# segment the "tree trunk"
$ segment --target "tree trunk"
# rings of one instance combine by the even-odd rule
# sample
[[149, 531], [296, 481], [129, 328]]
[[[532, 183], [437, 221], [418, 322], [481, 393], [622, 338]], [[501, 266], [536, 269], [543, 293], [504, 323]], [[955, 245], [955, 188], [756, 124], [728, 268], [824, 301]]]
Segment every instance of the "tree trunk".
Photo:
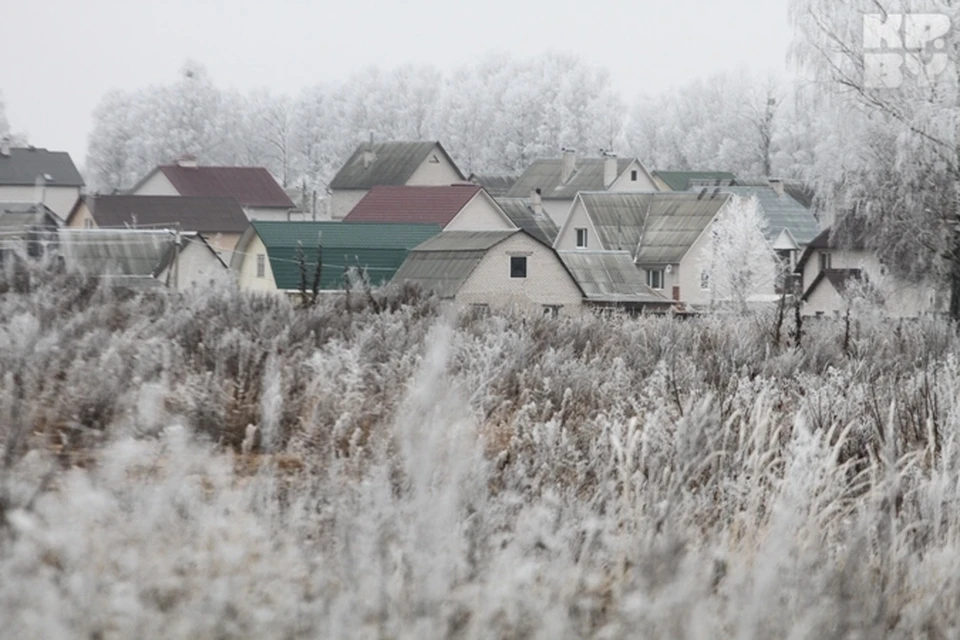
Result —
[[954, 320], [960, 320], [960, 230], [954, 229], [953, 236], [952, 249], [950, 259], [950, 264], [949, 283], [950, 293], [949, 310], [950, 318]]

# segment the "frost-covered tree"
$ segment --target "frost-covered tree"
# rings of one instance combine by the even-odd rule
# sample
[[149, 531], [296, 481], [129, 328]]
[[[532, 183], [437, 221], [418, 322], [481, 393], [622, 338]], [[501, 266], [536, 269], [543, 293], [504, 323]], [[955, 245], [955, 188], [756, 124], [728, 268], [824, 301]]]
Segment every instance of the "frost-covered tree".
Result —
[[701, 287], [710, 291], [710, 308], [731, 310], [745, 314], [750, 311], [749, 302], [754, 296], [773, 293], [778, 274], [779, 261], [765, 237], [766, 221], [755, 197], [747, 198], [733, 197], [711, 225], [709, 241], [700, 261]]
[[944, 276], [950, 291], [950, 315], [960, 319], [960, 163], [957, 133], [960, 112], [957, 63], [960, 44], [950, 33], [950, 25], [960, 24], [960, 4], [940, 1], [862, 0], [840, 3], [823, 0], [791, 0], [791, 15], [797, 34], [793, 52], [798, 63], [818, 84], [821, 101], [833, 114], [832, 128], [817, 149], [809, 173], [824, 207], [842, 215], [837, 226], [869, 227], [866, 240], [901, 276]]
[[11, 144], [18, 145], [26, 144], [27, 136], [21, 133], [16, 133], [12, 131], [6, 113], [6, 104], [2, 92], [0, 92], [0, 139], [7, 138]]

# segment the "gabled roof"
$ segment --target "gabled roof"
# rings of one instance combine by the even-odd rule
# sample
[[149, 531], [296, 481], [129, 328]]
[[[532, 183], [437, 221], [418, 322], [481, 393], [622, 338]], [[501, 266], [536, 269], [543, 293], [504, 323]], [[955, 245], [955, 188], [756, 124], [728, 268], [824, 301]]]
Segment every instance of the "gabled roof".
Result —
[[506, 175], [478, 174], [474, 173], [469, 177], [469, 181], [477, 184], [483, 187], [490, 195], [498, 198], [507, 194], [512, 187], [517, 181], [518, 177], [514, 175]]
[[729, 200], [730, 196], [687, 192], [628, 192], [623, 193], [601, 192], [581, 193], [579, 197], [604, 249], [634, 252], [635, 262], [650, 264], [673, 264], [679, 262], [709, 223]]
[[545, 213], [537, 213], [531, 208], [528, 197], [511, 197], [501, 196], [496, 198], [497, 203], [515, 226], [526, 231], [540, 241], [550, 245], [555, 241], [559, 231], [555, 222]]
[[798, 245], [804, 246], [810, 243], [821, 231], [819, 224], [811, 211], [787, 193], [781, 195], [771, 186], [722, 186], [719, 190], [723, 193], [729, 193], [745, 198], [756, 197], [767, 223], [766, 238], [771, 243], [776, 240], [784, 229], [788, 230]]
[[807, 301], [812, 294], [821, 283], [825, 281], [829, 282], [838, 293], [843, 295], [850, 284], [862, 280], [862, 273], [860, 269], [828, 269], [820, 272], [803, 295], [803, 301]]
[[737, 178], [732, 172], [724, 171], [653, 171], [652, 175], [662, 181], [671, 189], [675, 191], [687, 191], [691, 186], [691, 181], [703, 183], [709, 181], [721, 184], [728, 184]]
[[372, 188], [344, 218], [344, 222], [380, 222], [447, 225], [483, 189], [479, 185], [464, 183], [450, 186], [377, 186]]
[[[465, 178], [441, 144], [436, 141], [392, 141], [371, 144], [366, 143], [359, 146], [341, 168], [330, 183], [329, 188], [333, 190], [366, 190], [379, 185], [404, 185], [433, 151], [437, 149], [456, 170], [461, 180]], [[372, 151], [373, 155], [368, 165], [365, 160], [365, 154]]]
[[671, 306], [674, 302], [648, 287], [640, 270], [634, 263], [628, 251], [602, 251], [572, 250], [557, 252], [560, 257], [582, 289], [587, 299], [596, 302], [641, 304]]
[[866, 233], [866, 227], [862, 220], [851, 218], [841, 220], [842, 228], [835, 230], [832, 226], [821, 231], [806, 247], [797, 263], [795, 271], [802, 272], [805, 264], [816, 250], [831, 250], [842, 249], [854, 251], [861, 251], [865, 249]]
[[[211, 197], [107, 195], [103, 196], [88, 196], [83, 199], [99, 228], [118, 227], [179, 225], [183, 230], [205, 233], [243, 233], [249, 224], [248, 220], [238, 202], [232, 198]], [[77, 211], [76, 207], [70, 217]]]
[[[181, 236], [181, 252], [192, 246], [198, 247], [202, 250], [210, 253], [225, 270], [229, 268], [215, 249], [211, 247], [204, 237], [198, 233], [186, 233]], [[169, 266], [173, 263], [174, 257], [178, 252], [174, 250], [174, 246], [170, 246], [153, 271], [153, 277], [157, 277]]]
[[[301, 244], [307, 265], [308, 277], [312, 278], [316, 266], [318, 239], [322, 239], [322, 258], [321, 289], [330, 290], [343, 288], [345, 268], [359, 266], [366, 269], [371, 284], [376, 285], [389, 281], [406, 257], [410, 250], [441, 231], [440, 225], [420, 224], [359, 223], [322, 221], [318, 222], [295, 222], [253, 221], [238, 244], [238, 249], [243, 252], [255, 233], [265, 245], [277, 288], [283, 290], [297, 290], [300, 285], [300, 268], [297, 259], [297, 246]], [[239, 268], [243, 255], [237, 252], [230, 267]]]
[[[567, 182], [562, 181], [563, 158], [538, 159], [534, 161], [520, 177], [506, 194], [511, 197], [529, 197], [532, 191], [539, 188], [543, 199], [557, 199], [572, 200], [579, 191], [601, 191], [605, 189], [604, 180], [604, 170], [605, 158], [583, 158], [577, 157], [575, 163], [575, 171]], [[617, 177], [619, 177], [635, 159], [631, 158], [617, 158]]]
[[22, 227], [37, 226], [60, 227], [63, 223], [62, 219], [47, 206], [36, 203], [10, 202], [0, 202], [0, 228]]
[[159, 165], [130, 190], [134, 194], [138, 189], [159, 171], [166, 177], [181, 196], [212, 197], [229, 197], [234, 199], [243, 207], [294, 209], [294, 204], [283, 189], [266, 169], [261, 167], [205, 166], [185, 166], [175, 165]]
[[39, 177], [43, 176], [47, 185], [53, 187], [61, 186], [82, 187], [84, 182], [68, 153], [48, 150], [43, 148], [26, 147], [24, 148], [10, 148], [10, 156], [0, 155], [0, 186], [27, 185], [35, 185]]

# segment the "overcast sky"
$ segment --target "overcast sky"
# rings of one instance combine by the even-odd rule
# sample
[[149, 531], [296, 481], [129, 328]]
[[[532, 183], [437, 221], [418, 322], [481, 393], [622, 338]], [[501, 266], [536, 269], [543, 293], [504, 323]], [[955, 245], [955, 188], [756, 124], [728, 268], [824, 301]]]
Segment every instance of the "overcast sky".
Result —
[[719, 71], [743, 66], [759, 70], [785, 68], [786, 51], [791, 34], [786, 17], [786, 0], [594, 0], [574, 3], [567, 0], [374, 0], [152, 0], [0, 0], [3, 28], [0, 37], [0, 84], [12, 129], [28, 133], [31, 144], [70, 152], [78, 164], [83, 164], [93, 108], [105, 92], [174, 81], [183, 62], [190, 57], [204, 64], [217, 86], [244, 89], [260, 87], [291, 93], [319, 81], [341, 79], [366, 66], [428, 63], [447, 70], [492, 52], [507, 52], [520, 57], [550, 51], [577, 53], [590, 62], [608, 68], [616, 85], [628, 99], [642, 91], [656, 91]]

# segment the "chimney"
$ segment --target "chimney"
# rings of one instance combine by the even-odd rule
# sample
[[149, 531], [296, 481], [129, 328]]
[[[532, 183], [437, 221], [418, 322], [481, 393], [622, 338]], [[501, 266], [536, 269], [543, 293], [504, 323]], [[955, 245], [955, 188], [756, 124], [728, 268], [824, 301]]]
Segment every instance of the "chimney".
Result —
[[0, 156], [5, 157], [10, 157], [10, 137], [3, 137], [2, 141], [0, 141]]
[[782, 179], [778, 179], [770, 178], [769, 181], [770, 186], [772, 187], [779, 197], [784, 197], [785, 193], [784, 185]]
[[563, 155], [562, 158], [561, 181], [563, 184], [567, 183], [573, 175], [576, 169], [576, 153], [575, 149], [562, 148]]
[[543, 211], [541, 193], [540, 187], [535, 189], [530, 192], [530, 204], [531, 208], [536, 215], [543, 215]]
[[186, 154], [179, 158], [176, 163], [179, 166], [185, 168], [195, 168], [198, 166], [196, 157], [194, 155]]
[[372, 129], [369, 134], [369, 142], [366, 148], [362, 151], [361, 156], [364, 168], [369, 168], [376, 159], [376, 155], [373, 149], [374, 143], [374, 134]]
[[608, 152], [604, 152], [603, 183], [605, 189], [610, 187], [616, 179], [618, 174], [618, 163], [616, 155]]

